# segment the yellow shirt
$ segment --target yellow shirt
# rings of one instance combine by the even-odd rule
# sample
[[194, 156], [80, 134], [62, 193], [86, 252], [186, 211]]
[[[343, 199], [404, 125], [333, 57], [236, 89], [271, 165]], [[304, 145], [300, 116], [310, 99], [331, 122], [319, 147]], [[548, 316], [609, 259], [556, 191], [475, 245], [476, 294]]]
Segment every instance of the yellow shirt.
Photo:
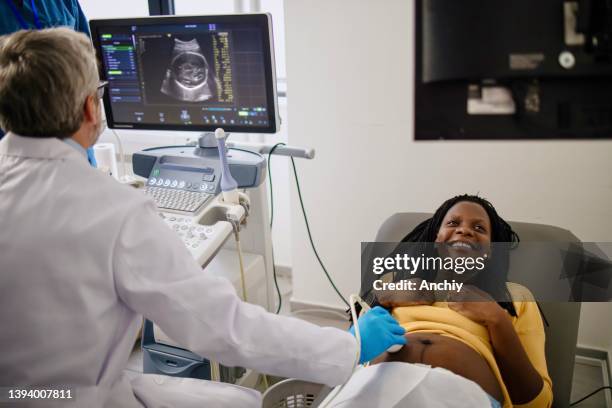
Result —
[[517, 405], [512, 404], [493, 353], [492, 347], [487, 329], [483, 326], [456, 312], [449, 308], [447, 302], [437, 302], [429, 306], [420, 306], [398, 307], [394, 308], [392, 314], [408, 332], [423, 332], [434, 333], [454, 338], [466, 344], [483, 356], [491, 368], [501, 386], [504, 397], [503, 407], [547, 408], [551, 406], [553, 397], [552, 390], [552, 383], [547, 370], [545, 355], [545, 333], [539, 309], [528, 289], [515, 283], [507, 283], [518, 316], [510, 318], [526, 353], [534, 367], [543, 378], [543, 387], [539, 394], [531, 401], [525, 404]]

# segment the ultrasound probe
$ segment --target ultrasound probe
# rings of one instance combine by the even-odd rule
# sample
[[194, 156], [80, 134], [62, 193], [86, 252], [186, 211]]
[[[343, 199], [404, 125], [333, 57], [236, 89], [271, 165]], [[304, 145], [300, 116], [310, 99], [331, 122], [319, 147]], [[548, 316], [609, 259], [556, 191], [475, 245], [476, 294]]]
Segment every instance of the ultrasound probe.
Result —
[[221, 161], [221, 175], [220, 186], [222, 191], [224, 203], [233, 204], [239, 204], [238, 184], [232, 176], [229, 169], [227, 158], [227, 149], [225, 144], [227, 136], [225, 132], [222, 128], [217, 128], [214, 133], [217, 143], [220, 161]]
[[[351, 311], [356, 328], [355, 332], [357, 333], [358, 329], [356, 312], [355, 311], [355, 303], [359, 303], [359, 304], [365, 312], [369, 311], [371, 308], [364, 300], [357, 295], [354, 294], [350, 296], [350, 303]], [[387, 353], [396, 353], [402, 349], [403, 345], [399, 344], [395, 344], [387, 349]]]

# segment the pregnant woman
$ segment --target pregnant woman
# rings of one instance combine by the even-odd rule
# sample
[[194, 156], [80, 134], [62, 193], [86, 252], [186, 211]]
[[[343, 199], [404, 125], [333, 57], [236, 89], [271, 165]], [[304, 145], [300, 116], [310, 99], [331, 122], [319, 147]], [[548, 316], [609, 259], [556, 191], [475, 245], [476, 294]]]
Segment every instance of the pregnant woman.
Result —
[[[468, 281], [461, 293], [447, 295], [442, 299], [435, 293], [426, 291], [406, 292], [375, 291], [369, 295], [370, 303], [381, 305], [392, 310], [392, 314], [407, 331], [408, 345], [397, 353], [384, 355], [375, 362], [394, 361], [425, 364], [434, 367], [441, 367], [475, 382], [488, 394], [493, 406], [514, 407], [550, 407], [552, 403], [552, 386], [545, 359], [545, 337], [540, 311], [530, 292], [520, 285], [506, 282], [509, 260], [508, 252], [491, 250], [492, 242], [517, 243], [518, 237], [487, 200], [476, 196], [462, 195], [448, 200], [436, 211], [433, 217], [423, 222], [404, 238], [403, 242], [434, 242], [438, 246], [446, 247], [451, 256], [466, 255], [478, 250], [489, 256], [488, 264], [495, 263], [498, 273], [493, 277], [489, 267], [484, 269]], [[446, 271], [437, 271], [440, 276]], [[468, 285], [477, 281], [479, 285]], [[481, 288], [491, 288], [487, 292]]]

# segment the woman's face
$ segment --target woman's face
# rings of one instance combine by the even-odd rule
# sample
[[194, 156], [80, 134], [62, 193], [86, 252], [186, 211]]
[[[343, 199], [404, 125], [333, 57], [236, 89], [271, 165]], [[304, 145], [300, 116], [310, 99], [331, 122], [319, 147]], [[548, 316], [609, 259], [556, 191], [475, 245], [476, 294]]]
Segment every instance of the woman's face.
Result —
[[480, 256], [490, 253], [491, 233], [491, 223], [487, 213], [483, 207], [479, 204], [467, 201], [460, 201], [448, 210], [440, 226], [435, 243], [444, 243], [448, 251], [450, 256]]

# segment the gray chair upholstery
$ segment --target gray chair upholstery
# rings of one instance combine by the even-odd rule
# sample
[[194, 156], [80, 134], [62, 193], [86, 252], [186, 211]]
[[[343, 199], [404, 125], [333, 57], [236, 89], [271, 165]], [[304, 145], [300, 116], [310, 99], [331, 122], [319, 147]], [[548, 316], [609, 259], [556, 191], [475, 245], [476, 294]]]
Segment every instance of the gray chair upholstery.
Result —
[[[545, 326], [546, 338], [546, 355], [548, 368], [553, 384], [554, 401], [553, 408], [565, 408], [569, 406], [571, 392], [581, 304], [577, 303], [546, 302], [539, 304], [549, 325]], [[398, 242], [420, 223], [433, 215], [428, 213], [399, 213], [391, 216], [381, 226], [376, 237], [376, 242]], [[514, 230], [523, 242], [533, 241], [546, 242], [580, 242], [570, 231], [548, 225], [518, 222], [509, 222]], [[513, 270], [511, 254], [509, 280], [513, 282], [513, 277], [519, 276], [521, 271]], [[515, 281], [520, 282], [520, 278]]]

